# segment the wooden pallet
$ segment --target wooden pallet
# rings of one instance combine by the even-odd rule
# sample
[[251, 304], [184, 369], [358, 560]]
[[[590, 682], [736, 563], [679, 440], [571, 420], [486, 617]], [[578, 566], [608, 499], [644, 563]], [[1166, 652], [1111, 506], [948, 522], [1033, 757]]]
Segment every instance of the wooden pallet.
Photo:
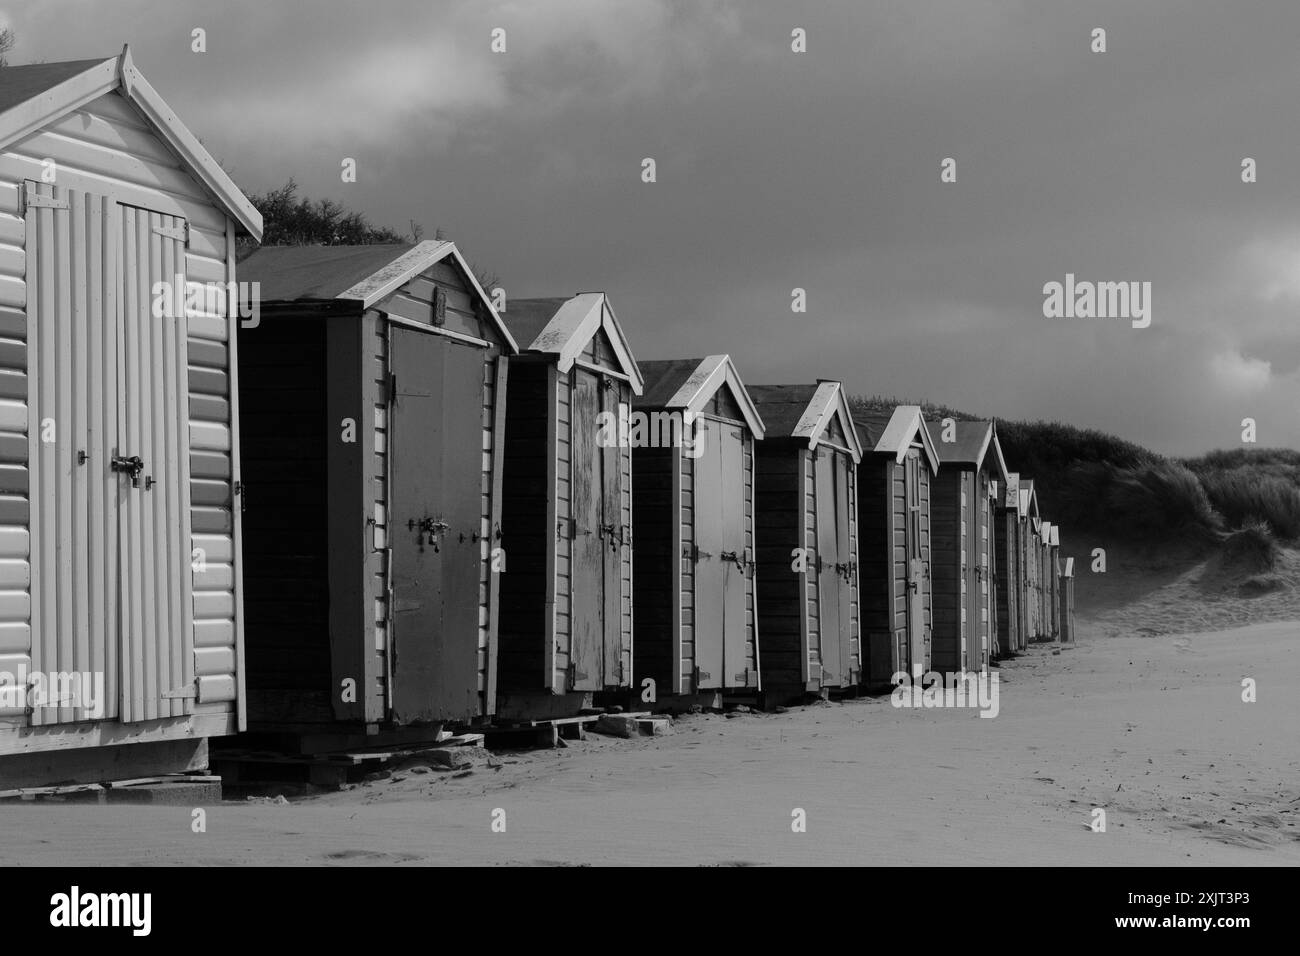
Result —
[[461, 747], [478, 748], [484, 746], [484, 734], [440, 735], [437, 742], [394, 749], [358, 750], [316, 754], [303, 754], [262, 751], [225, 750], [212, 755], [212, 763], [226, 781], [233, 784], [266, 783], [277, 782], [304, 783], [334, 788], [370, 773], [386, 769], [392, 765], [430, 751]]
[[0, 791], [0, 802], [79, 802], [106, 803], [118, 796], [129, 796], [134, 793], [188, 784], [205, 786], [220, 785], [222, 781], [220, 776], [205, 774], [170, 774], [158, 776], [128, 779], [86, 784], [73, 784], [11, 789]]
[[664, 716], [656, 717], [648, 711], [616, 714], [591, 714], [553, 719], [512, 721], [485, 729], [486, 745], [492, 749], [532, 749], [561, 747], [564, 740], [585, 740], [592, 725], [605, 716], [618, 716], [635, 719], [640, 735], [651, 736], [662, 734], [670, 720]]

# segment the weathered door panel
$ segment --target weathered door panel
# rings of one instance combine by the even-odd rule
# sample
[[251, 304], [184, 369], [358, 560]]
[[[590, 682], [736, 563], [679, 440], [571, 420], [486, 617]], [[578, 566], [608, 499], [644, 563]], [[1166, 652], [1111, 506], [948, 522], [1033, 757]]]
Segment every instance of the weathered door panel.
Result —
[[845, 560], [840, 556], [836, 508], [836, 454], [825, 449], [816, 449], [814, 455], [815, 501], [820, 637], [823, 685], [839, 686], [845, 676], [845, 664], [841, 634], [844, 623], [841, 619], [841, 595], [843, 579], [837, 567]]
[[603, 635], [604, 630], [605, 540], [602, 504], [604, 453], [598, 441], [602, 391], [599, 376], [576, 366], [572, 370], [570, 496], [574, 535], [571, 552], [570, 580], [572, 584], [571, 615], [570, 690], [598, 690], [602, 688], [604, 672]]
[[908, 668], [913, 677], [919, 677], [926, 671], [928, 663], [925, 659], [924, 586], [924, 564], [921, 552], [920, 461], [918, 456], [912, 455], [905, 460], [905, 482], [907, 534], [907, 588]]
[[390, 326], [391, 372], [395, 377], [390, 413], [390, 545], [392, 549], [392, 681], [390, 703], [394, 719], [402, 724], [435, 719], [441, 706], [436, 692], [447, 662], [442, 600], [443, 562], [448, 559], [446, 499], [447, 493], [443, 471], [443, 451], [447, 443], [443, 421], [443, 387], [444, 337], [394, 326]]
[[695, 689], [716, 689], [724, 686], [725, 607], [728, 581], [722, 554], [728, 548], [723, 504], [727, 493], [723, 480], [723, 435], [725, 430], [718, 422], [701, 419], [696, 422], [696, 441], [703, 440], [703, 453], [694, 462], [695, 575], [694, 612], [694, 647], [698, 681]]
[[854, 519], [851, 507], [851, 492], [850, 487], [854, 466], [852, 457], [838, 451], [835, 455], [835, 519], [838, 561], [837, 574], [841, 579], [839, 587], [839, 606], [840, 636], [843, 684], [848, 685], [852, 672], [860, 669], [860, 662], [853, 658], [852, 584], [856, 570], [856, 555], [853, 550], [850, 534]]
[[[121, 385], [118, 456], [140, 460], [133, 475], [120, 472], [118, 484], [122, 558], [119, 577], [122, 614], [122, 720], [143, 721], [192, 712], [194, 695], [192, 575], [190, 564], [190, 521], [187, 324], [183, 299], [184, 265], [183, 220], [122, 205], [122, 303], [119, 336]], [[154, 306], [154, 289], [157, 282], [165, 282], [174, 296], [178, 284], [183, 298]]]
[[[604, 687], [617, 687], [624, 683], [622, 668], [622, 565], [629, 543], [627, 539], [630, 529], [624, 527], [622, 513], [622, 486], [621, 449], [614, 442], [607, 442], [600, 448], [602, 484], [601, 504], [603, 529], [602, 626], [601, 640], [603, 660], [602, 672]], [[612, 379], [606, 379], [601, 390], [601, 410], [617, 422], [620, 392]]]
[[723, 686], [745, 686], [752, 681], [747, 671], [749, 636], [747, 605], [748, 575], [753, 572], [746, 560], [746, 517], [744, 479], [744, 435], [740, 427], [718, 422], [720, 432], [721, 500], [724, 544], [719, 558], [724, 570], [725, 590], [723, 615], [724, 645]]
[[442, 418], [445, 447], [442, 460], [446, 500], [448, 556], [443, 561], [443, 633], [447, 647], [444, 653], [445, 667], [439, 672], [438, 699], [446, 702], [439, 716], [447, 719], [470, 718], [482, 714], [490, 659], [484, 609], [487, 585], [484, 575], [495, 531], [485, 526], [486, 501], [491, 492], [489, 453], [484, 448], [485, 393], [488, 353], [481, 347], [446, 339], [444, 349]]
[[40, 384], [29, 396], [28, 487], [30, 526], [30, 621], [32, 673], [77, 674], [77, 686], [46, 686], [29, 720], [38, 725], [118, 716], [120, 712], [117, 673], [119, 654], [117, 549], [118, 545], [117, 481], [109, 463], [117, 442], [119, 387], [116, 371], [119, 232], [120, 212], [114, 201], [78, 190], [26, 183], [27, 312], [28, 382]]

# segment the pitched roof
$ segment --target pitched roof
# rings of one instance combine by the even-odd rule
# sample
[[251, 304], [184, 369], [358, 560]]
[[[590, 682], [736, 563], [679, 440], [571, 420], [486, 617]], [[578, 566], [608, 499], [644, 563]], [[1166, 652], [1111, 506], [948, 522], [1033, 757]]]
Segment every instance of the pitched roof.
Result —
[[134, 65], [127, 47], [118, 57], [5, 67], [0, 74], [0, 150], [5, 148], [102, 95], [117, 91], [137, 109], [154, 131], [184, 163], [185, 170], [204, 186], [214, 200], [254, 238], [261, 240], [263, 224], [260, 213], [142, 75]]
[[502, 316], [524, 351], [554, 355], [560, 371], [569, 371], [594, 336], [603, 331], [621, 370], [628, 378], [634, 394], [641, 394], [643, 383], [640, 371], [607, 296], [603, 292], [580, 293], [569, 298], [517, 299], [508, 302]]
[[847, 400], [840, 382], [822, 381], [815, 384], [752, 386], [748, 389], [763, 420], [765, 428], [765, 438], [787, 438], [806, 439], [810, 448], [814, 449], [837, 419], [854, 462], [861, 461], [862, 448]]
[[511, 351], [518, 352], [516, 341], [497, 312], [466, 261], [452, 241], [425, 240], [416, 244], [386, 244], [351, 246], [303, 246], [263, 247], [239, 264], [241, 281], [258, 282], [260, 303], [349, 301], [364, 310], [377, 305], [412, 279], [444, 259], [449, 259], [457, 265], [467, 284]]
[[893, 457], [898, 463], [902, 462], [911, 446], [919, 437], [926, 456], [930, 463], [932, 472], [937, 473], [940, 462], [939, 455], [925, 422], [921, 408], [915, 405], [901, 405], [891, 409], [878, 409], [871, 412], [870, 442], [867, 447], [871, 451]]
[[51, 90], [67, 80], [105, 62], [105, 58], [11, 66], [5, 67], [0, 77], [0, 112], [6, 111]]
[[765, 436], [765, 425], [729, 356], [724, 353], [700, 358], [645, 361], [638, 363], [644, 383], [643, 393], [634, 403], [635, 408], [678, 409], [698, 415], [715, 393], [725, 384], [735, 398], [750, 429], [759, 440]]
[[954, 421], [954, 440], [950, 442], [938, 441], [937, 446], [941, 464], [969, 465], [977, 469], [990, 465], [996, 478], [1005, 479], [1007, 470], [997, 437], [994, 423], [990, 421]]
[[263, 302], [316, 302], [336, 299], [347, 290], [413, 248], [413, 244], [377, 244], [358, 246], [327, 246], [315, 245], [262, 247], [239, 263], [239, 278], [244, 281], [258, 281]]
[[817, 385], [758, 385], [749, 387], [750, 395], [763, 418], [767, 438], [780, 438], [791, 437], [817, 391]]

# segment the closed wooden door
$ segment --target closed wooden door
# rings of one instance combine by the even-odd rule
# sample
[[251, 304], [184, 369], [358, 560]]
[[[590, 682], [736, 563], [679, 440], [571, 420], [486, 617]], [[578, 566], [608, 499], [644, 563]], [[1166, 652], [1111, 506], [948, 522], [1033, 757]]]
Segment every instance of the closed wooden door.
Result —
[[905, 461], [905, 491], [907, 508], [906, 529], [907, 554], [906, 613], [909, 658], [907, 664], [910, 674], [915, 678], [922, 677], [928, 665], [925, 656], [924, 590], [926, 586], [922, 550], [921, 503], [920, 493], [921, 465], [919, 455], [911, 452]]
[[693, 503], [696, 543], [694, 570], [693, 628], [697, 689], [715, 689], [724, 686], [725, 613], [727, 604], [728, 575], [723, 556], [728, 540], [725, 498], [736, 491], [724, 485], [724, 426], [714, 420], [698, 419], [696, 423], [696, 441], [703, 441], [703, 452], [693, 462]]
[[839, 686], [846, 675], [847, 657], [843, 632], [847, 624], [840, 598], [847, 595], [842, 569], [848, 558], [841, 556], [837, 506], [837, 455], [831, 450], [818, 448], [814, 451], [815, 505], [817, 548], [819, 631], [822, 661], [822, 681], [824, 685]]
[[723, 492], [721, 502], [724, 546], [720, 554], [725, 588], [723, 617], [724, 637], [723, 686], [744, 686], [749, 682], [748, 665], [748, 580], [754, 569], [747, 550], [747, 530], [749, 518], [746, 512], [744, 433], [740, 427], [722, 422], [720, 429], [720, 458]]
[[119, 472], [120, 555], [119, 596], [123, 633], [122, 720], [144, 721], [191, 712], [194, 698], [188, 399], [188, 326], [183, 298], [158, 307], [156, 282], [184, 292], [185, 256], [185, 221], [122, 205], [122, 321], [118, 336], [119, 411], [118, 455], [132, 460], [135, 473]]
[[455, 342], [444, 336], [390, 325], [391, 370], [395, 378], [390, 414], [390, 429], [393, 660], [390, 703], [394, 719], [402, 723], [470, 718], [481, 711], [481, 622], [480, 617], [482, 568], [491, 543], [482, 524], [483, 468], [482, 406], [484, 363], [483, 349]]
[[573, 521], [570, 578], [572, 585], [569, 690], [598, 690], [604, 687], [606, 555], [606, 524], [604, 510], [605, 480], [605, 450], [599, 443], [599, 415], [603, 409], [601, 380], [598, 375], [575, 366], [572, 372], [570, 497]]
[[[25, 186], [28, 310], [31, 621], [33, 672], [58, 676], [52, 698], [31, 712], [33, 725], [103, 718], [134, 722], [191, 713], [194, 694], [192, 579], [189, 514], [187, 336], [184, 297], [184, 222], [81, 191], [28, 182]], [[80, 690], [70, 695], [67, 680], [75, 673]]]

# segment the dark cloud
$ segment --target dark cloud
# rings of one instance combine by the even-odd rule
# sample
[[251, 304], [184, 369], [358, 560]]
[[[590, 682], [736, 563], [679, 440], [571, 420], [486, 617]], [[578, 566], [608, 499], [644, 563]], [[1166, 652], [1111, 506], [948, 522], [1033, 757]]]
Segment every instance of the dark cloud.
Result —
[[[443, 228], [519, 297], [608, 289], [642, 358], [729, 351], [754, 382], [840, 376], [855, 391], [937, 400], [1000, 416], [1053, 418], [1104, 428], [1172, 454], [1235, 444], [1243, 417], [1259, 419], [1261, 443], [1300, 446], [1300, 177], [1300, 125], [1290, 122], [1300, 69], [1294, 50], [1300, 7], [1292, 2], [923, 2], [489, 2], [138, 3], [44, 0], [4, 8], [21, 38], [15, 61], [107, 54], [129, 39], [140, 67], [246, 188], [258, 190], [294, 177], [312, 194], [338, 198], [383, 223]], [[1042, 315], [1042, 285], [1071, 273], [1096, 281], [1152, 281], [1155, 321], [1140, 331], [1119, 320], [1047, 320]], [[344, 187], [337, 172], [344, 155], [360, 160], [360, 183]], [[1241, 157], [1258, 159], [1260, 182], [1240, 183]], [[208, 29], [209, 54], [189, 53], [192, 28]], [[790, 289], [808, 289], [809, 313], [790, 313]], [[790, 29], [807, 29], [809, 53], [789, 52]], [[1109, 52], [1089, 53], [1090, 30], [1105, 27]], [[939, 183], [940, 160], [957, 159], [957, 184]], [[656, 158], [659, 182], [640, 183], [640, 161]], [[488, 50], [493, 27], [507, 29], [508, 53]]]

